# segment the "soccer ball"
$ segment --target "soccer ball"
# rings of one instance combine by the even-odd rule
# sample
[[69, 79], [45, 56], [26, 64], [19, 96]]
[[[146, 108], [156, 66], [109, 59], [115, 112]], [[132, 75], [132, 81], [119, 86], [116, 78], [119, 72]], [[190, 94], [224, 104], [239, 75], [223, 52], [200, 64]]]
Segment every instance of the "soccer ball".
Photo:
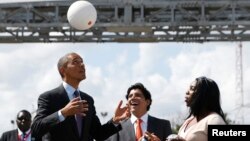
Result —
[[70, 5], [70, 6], [67, 13], [67, 18], [70, 25], [76, 29], [81, 30], [85, 30], [90, 28], [95, 24], [97, 17], [97, 13], [95, 8], [90, 2], [83, 0], [79, 0]]

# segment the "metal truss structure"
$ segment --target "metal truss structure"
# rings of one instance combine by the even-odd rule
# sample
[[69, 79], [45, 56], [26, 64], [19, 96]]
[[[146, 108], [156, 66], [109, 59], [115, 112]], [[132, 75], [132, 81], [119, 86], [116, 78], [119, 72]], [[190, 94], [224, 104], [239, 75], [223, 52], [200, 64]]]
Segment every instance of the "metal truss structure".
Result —
[[197, 42], [220, 41], [250, 41], [250, 0], [88, 0], [97, 8], [97, 21], [92, 28], [84, 31], [77, 30], [71, 27], [68, 22], [66, 17], [68, 8], [75, 0], [59, 0], [55, 1], [28, 2], [16, 3], [0, 3], [0, 43], [33, 42]]

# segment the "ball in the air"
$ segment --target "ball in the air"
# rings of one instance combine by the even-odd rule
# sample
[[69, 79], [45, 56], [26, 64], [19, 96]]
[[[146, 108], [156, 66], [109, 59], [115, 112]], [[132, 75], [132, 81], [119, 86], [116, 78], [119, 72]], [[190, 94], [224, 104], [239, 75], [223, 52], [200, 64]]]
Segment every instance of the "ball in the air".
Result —
[[95, 24], [97, 16], [97, 13], [95, 8], [90, 2], [82, 0], [79, 0], [70, 5], [70, 6], [67, 13], [67, 17], [68, 21], [72, 27], [73, 27], [79, 30], [85, 30], [90, 28]]

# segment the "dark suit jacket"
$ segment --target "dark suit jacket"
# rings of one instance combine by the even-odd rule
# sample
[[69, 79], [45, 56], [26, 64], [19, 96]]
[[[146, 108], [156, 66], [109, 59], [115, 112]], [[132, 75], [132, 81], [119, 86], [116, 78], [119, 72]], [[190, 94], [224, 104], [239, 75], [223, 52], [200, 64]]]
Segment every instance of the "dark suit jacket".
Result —
[[[3, 133], [1, 137], [0, 141], [18, 141], [18, 131], [16, 128], [15, 130], [11, 130]], [[35, 141], [34, 137], [31, 137], [31, 141]]]
[[93, 139], [100, 140], [104, 140], [121, 129], [121, 126], [116, 126], [110, 121], [103, 125], [102, 126], [98, 117], [97, 117], [93, 98], [84, 92], [80, 92], [81, 99], [87, 100], [89, 107], [89, 109], [85, 117], [83, 117], [83, 125], [82, 133], [81, 137], [79, 137], [76, 124], [75, 117], [71, 116], [67, 117], [64, 121], [60, 122], [58, 116], [58, 111], [70, 102], [67, 94], [62, 84], [60, 86], [52, 90], [46, 92], [40, 95], [38, 99], [38, 106], [37, 113], [34, 119], [31, 127], [33, 135], [36, 137], [36, 141], [39, 141], [45, 135], [50, 138], [50, 141], [92, 141]]
[[1, 140], [0, 141], [18, 141], [18, 131], [16, 128], [15, 130], [11, 130], [3, 133], [1, 137]]
[[[168, 135], [172, 134], [171, 125], [170, 127], [170, 122], [167, 120], [157, 118], [149, 115], [148, 118], [148, 122], [147, 131], [150, 131], [148, 132], [153, 133], [160, 138], [161, 141], [165, 141]], [[135, 141], [135, 133], [133, 124], [131, 123], [131, 119], [129, 119], [121, 123], [122, 127], [122, 130], [118, 133], [110, 137], [105, 141]]]

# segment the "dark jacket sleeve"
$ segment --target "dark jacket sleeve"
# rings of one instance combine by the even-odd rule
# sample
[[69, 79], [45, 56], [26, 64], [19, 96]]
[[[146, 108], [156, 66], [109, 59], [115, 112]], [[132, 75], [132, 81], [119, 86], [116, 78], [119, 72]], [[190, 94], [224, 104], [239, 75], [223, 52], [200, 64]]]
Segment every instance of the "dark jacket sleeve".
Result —
[[153, 133], [161, 139], [159, 140], [161, 140], [165, 141], [168, 135], [172, 134], [171, 126], [169, 120], [161, 119], [155, 117], [149, 116], [148, 121], [149, 119], [148, 124], [148, 131], [152, 133]]
[[33, 121], [31, 128], [33, 136], [38, 139], [43, 137], [42, 136], [44, 135], [52, 128], [57, 124], [60, 123], [58, 116], [58, 111], [51, 113], [50, 110], [53, 107], [49, 106], [51, 105], [49, 98], [49, 94], [47, 93], [43, 93], [45, 94], [40, 95], [38, 99], [38, 108], [37, 113]]
[[171, 125], [169, 120], [163, 120], [165, 129], [164, 131], [166, 132], [165, 135], [167, 136], [163, 137], [166, 139], [171, 133], [172, 135], [172, 132]]
[[17, 134], [18, 136], [18, 132], [16, 128], [15, 130], [13, 130], [7, 131], [3, 133], [0, 139], [0, 141], [17, 141], [18, 139]]
[[8, 141], [6, 139], [6, 135], [5, 134], [7, 133], [3, 133], [1, 136], [0, 141]]

